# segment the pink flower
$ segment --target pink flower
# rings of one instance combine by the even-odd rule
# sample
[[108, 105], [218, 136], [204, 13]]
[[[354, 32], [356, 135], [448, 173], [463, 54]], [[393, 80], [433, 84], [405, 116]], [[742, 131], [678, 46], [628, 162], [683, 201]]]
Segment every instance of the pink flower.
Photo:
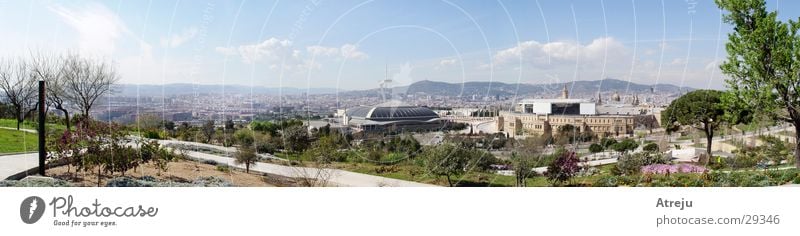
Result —
[[703, 167], [697, 166], [689, 164], [682, 163], [680, 164], [675, 164], [671, 165], [663, 164], [655, 164], [651, 165], [643, 166], [641, 170], [644, 173], [664, 174], [668, 172], [671, 173], [702, 173], [707, 170]]

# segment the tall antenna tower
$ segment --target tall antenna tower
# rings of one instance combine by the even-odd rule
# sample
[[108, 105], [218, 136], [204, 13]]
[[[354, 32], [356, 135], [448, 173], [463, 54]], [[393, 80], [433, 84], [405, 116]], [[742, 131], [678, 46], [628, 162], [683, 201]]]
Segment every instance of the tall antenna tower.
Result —
[[385, 102], [386, 102], [386, 91], [385, 91], [388, 86], [392, 81], [388, 76], [388, 65], [386, 65], [385, 70], [385, 76], [383, 80], [379, 81], [380, 93], [381, 93], [382, 101]]

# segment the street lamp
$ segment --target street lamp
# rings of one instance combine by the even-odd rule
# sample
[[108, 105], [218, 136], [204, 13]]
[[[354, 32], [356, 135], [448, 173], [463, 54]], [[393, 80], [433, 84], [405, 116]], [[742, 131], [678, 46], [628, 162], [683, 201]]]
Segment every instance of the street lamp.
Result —
[[46, 150], [45, 143], [46, 139], [45, 130], [45, 124], [46, 118], [45, 109], [46, 105], [45, 100], [45, 82], [42, 78], [38, 82], [39, 95], [38, 98], [38, 139], [39, 161], [38, 174], [45, 177], [45, 168]]

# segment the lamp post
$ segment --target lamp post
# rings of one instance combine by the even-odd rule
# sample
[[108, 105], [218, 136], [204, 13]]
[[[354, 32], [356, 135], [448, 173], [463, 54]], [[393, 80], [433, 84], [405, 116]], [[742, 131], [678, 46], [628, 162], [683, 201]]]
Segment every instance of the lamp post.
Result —
[[45, 82], [42, 78], [38, 82], [39, 95], [38, 100], [38, 141], [39, 159], [39, 163], [38, 174], [45, 177], [45, 168], [46, 150], [45, 143], [46, 139], [45, 130], [45, 123], [46, 119], [45, 109], [46, 105], [45, 100]]

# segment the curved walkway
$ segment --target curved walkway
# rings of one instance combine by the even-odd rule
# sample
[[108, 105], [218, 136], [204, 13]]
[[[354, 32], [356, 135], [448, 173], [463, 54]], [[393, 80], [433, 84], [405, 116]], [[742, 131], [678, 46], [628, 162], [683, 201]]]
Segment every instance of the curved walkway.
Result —
[[[434, 185], [364, 174], [335, 169], [302, 167], [287, 166], [262, 162], [258, 162], [254, 165], [251, 165], [250, 171], [293, 178], [299, 178], [322, 179], [329, 186], [377, 187], [433, 187]], [[20, 175], [35, 174], [35, 170], [38, 166], [38, 153], [21, 154], [0, 156], [0, 181], [12, 177], [19, 177]], [[236, 165], [233, 158], [187, 150], [185, 153], [191, 158], [202, 161], [212, 161], [217, 163], [224, 164], [234, 167], [244, 169], [244, 165]], [[206, 144], [180, 141], [158, 140], [161, 145], [178, 143], [188, 145], [195, 145], [222, 150], [230, 150], [235, 151], [235, 148], [229, 148]]]

